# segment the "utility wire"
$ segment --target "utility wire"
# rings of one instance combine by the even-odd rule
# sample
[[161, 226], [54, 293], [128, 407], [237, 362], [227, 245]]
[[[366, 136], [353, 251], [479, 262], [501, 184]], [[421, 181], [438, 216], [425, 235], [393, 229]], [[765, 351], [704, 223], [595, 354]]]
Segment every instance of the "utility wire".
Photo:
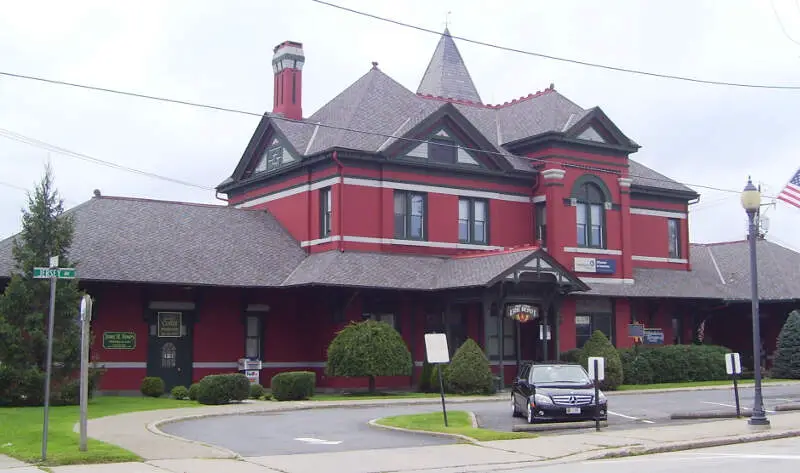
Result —
[[85, 154], [79, 153], [44, 142], [6, 129], [0, 128], [0, 136], [12, 140], [51, 151], [55, 153], [76, 158], [96, 164], [102, 165], [116, 169], [187, 186], [205, 190], [214, 190], [214, 188], [208, 186], [204, 186], [181, 180], [134, 168], [121, 165], [90, 156]]
[[[361, 130], [354, 128], [327, 124], [320, 122], [314, 123], [304, 120], [293, 119], [275, 114], [266, 114], [219, 106], [181, 100], [82, 84], [0, 71], [0, 76], [5, 76], [102, 92], [147, 99], [161, 102], [177, 104], [256, 117], [266, 116], [275, 120], [355, 133], [420, 144], [428, 144], [429, 140], [411, 138], [397, 135]], [[132, 168], [126, 168], [120, 165], [67, 150], [39, 141], [43, 146], [62, 150], [58, 152], [112, 167], [171, 181], [205, 190], [215, 190], [213, 188], [190, 183]], [[533, 162], [554, 164], [569, 168], [574, 168], [588, 171], [608, 173], [620, 176], [622, 171], [546, 159], [525, 157], [517, 157]], [[629, 177], [651, 182], [678, 183], [686, 186], [740, 194], [740, 190], [725, 189], [713, 186], [680, 182], [670, 179], [665, 179], [629, 174]], [[464, 150], [499, 156], [506, 158], [510, 154], [494, 151], [461, 146]], [[15, 133], [0, 128], [0, 135], [10, 139], [15, 139], [8, 135]], [[17, 134], [21, 139], [37, 140]], [[457, 145], [436, 144], [441, 146], [458, 147]]]
[[[770, 4], [773, 11], [778, 24], [780, 28], [784, 35], [792, 42], [800, 46], [800, 41], [796, 40], [790, 35], [786, 29], [774, 4], [774, 0], [770, 0]], [[800, 10], [800, 1], [796, 0], [795, 4]]]
[[[781, 90], [800, 90], [800, 85], [795, 86], [789, 85], [772, 85], [754, 84], [709, 80], [692, 77], [661, 73], [651, 72], [634, 69], [560, 57], [541, 53], [514, 48], [454, 35], [449, 35], [453, 38], [466, 42], [506, 51], [563, 62], [615, 71], [667, 79], [684, 81], [703, 84], [747, 88]], [[310, 0], [310, 1], [359, 15], [405, 27], [441, 36], [441, 32], [369, 13], [320, 0]]]

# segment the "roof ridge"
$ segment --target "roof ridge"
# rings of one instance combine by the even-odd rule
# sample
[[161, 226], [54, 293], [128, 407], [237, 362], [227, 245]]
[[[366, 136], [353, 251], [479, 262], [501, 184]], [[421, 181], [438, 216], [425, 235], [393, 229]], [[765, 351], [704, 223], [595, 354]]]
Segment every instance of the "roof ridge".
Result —
[[115, 196], [104, 195], [100, 196], [96, 196], [88, 200], [83, 204], [96, 200], [106, 200], [129, 201], [156, 203], [161, 203], [175, 205], [181, 205], [201, 207], [227, 209], [242, 210], [229, 205], [212, 204], [197, 202], [191, 202], [171, 200], [137, 197]]
[[476, 102], [465, 99], [460, 99], [440, 96], [436, 95], [417, 92], [416, 95], [422, 98], [432, 100], [436, 100], [481, 108], [488, 109], [500, 109], [510, 107], [523, 102], [534, 99], [555, 91], [553, 88], [547, 88], [542, 90], [505, 102], [501, 104], [488, 104]]

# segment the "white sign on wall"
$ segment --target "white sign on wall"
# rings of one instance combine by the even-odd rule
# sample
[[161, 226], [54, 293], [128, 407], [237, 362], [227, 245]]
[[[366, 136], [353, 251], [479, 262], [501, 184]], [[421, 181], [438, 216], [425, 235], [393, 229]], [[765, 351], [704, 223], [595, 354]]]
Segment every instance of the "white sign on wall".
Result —
[[574, 257], [574, 272], [592, 273], [596, 272], [596, 258], [580, 257]]
[[726, 371], [728, 375], [738, 374], [736, 375], [742, 374], [742, 369], [740, 357], [740, 353], [729, 353], [725, 355]]
[[425, 338], [426, 352], [428, 363], [435, 364], [446, 363], [450, 362], [446, 334], [441, 333], [426, 333]]

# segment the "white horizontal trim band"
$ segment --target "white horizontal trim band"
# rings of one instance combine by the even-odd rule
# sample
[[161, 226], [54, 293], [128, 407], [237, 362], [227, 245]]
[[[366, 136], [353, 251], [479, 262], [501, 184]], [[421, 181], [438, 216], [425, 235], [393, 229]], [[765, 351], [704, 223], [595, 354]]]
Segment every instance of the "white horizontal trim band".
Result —
[[334, 235], [328, 237], [305, 241], [302, 241], [300, 244], [301, 247], [315, 246], [316, 245], [323, 244], [335, 241], [339, 241], [342, 237], [339, 235]]
[[586, 283], [598, 283], [621, 284], [634, 284], [634, 279], [628, 278], [609, 278], [587, 277], [580, 277], [581, 280]]
[[[325, 368], [326, 362], [262, 362], [262, 368], [300, 368], [304, 367], [317, 368]], [[99, 361], [92, 364], [95, 368], [120, 369], [147, 369], [147, 362], [121, 362]], [[197, 369], [235, 369], [239, 366], [237, 362], [192, 362], [192, 368]]]
[[348, 242], [367, 243], [394, 245], [427, 247], [461, 249], [482, 250], [501, 250], [505, 247], [486, 245], [443, 242], [411, 240], [393, 239], [371, 237], [353, 236], [344, 236], [344, 241]]
[[546, 202], [546, 195], [538, 195], [533, 197], [533, 202], [536, 203], [541, 203]]
[[349, 178], [345, 177], [344, 184], [351, 185], [379, 188], [384, 188], [453, 195], [467, 197], [472, 197], [526, 203], [530, 203], [534, 197], [489, 191], [480, 191], [441, 186], [437, 186], [389, 181], [383, 181], [361, 178]]
[[326, 187], [339, 183], [339, 177], [332, 177], [310, 184], [305, 184], [259, 197], [239, 203], [234, 206], [236, 208], [246, 208], [255, 206], [272, 201]]
[[108, 369], [123, 368], [144, 369], [148, 366], [146, 362], [108, 362], [101, 361], [97, 362], [92, 362], [93, 367], [98, 368], [110, 368]]
[[683, 219], [687, 219], [687, 214], [682, 212], [668, 211], [656, 210], [640, 208], [632, 207], [631, 206], [630, 211], [631, 214], [662, 217]]
[[616, 250], [596, 248], [588, 248], [568, 247], [564, 247], [563, 250], [568, 253], [598, 254], [611, 255], [622, 255], [622, 250]]
[[661, 257], [645, 256], [636, 256], [632, 256], [632, 260], [639, 261], [657, 262], [674, 263], [678, 263], [683, 264], [688, 263], [688, 259], [670, 258]]

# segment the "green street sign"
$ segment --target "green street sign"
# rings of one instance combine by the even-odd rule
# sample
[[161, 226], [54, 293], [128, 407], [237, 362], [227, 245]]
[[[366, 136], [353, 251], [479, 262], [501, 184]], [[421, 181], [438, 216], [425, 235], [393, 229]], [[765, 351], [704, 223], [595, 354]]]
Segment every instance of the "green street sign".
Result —
[[136, 334], [133, 332], [103, 332], [103, 349], [132, 350], [136, 348]]
[[33, 277], [37, 279], [48, 279], [52, 278], [65, 279], [74, 279], [76, 276], [76, 268], [51, 268], [37, 267], [34, 268]]

